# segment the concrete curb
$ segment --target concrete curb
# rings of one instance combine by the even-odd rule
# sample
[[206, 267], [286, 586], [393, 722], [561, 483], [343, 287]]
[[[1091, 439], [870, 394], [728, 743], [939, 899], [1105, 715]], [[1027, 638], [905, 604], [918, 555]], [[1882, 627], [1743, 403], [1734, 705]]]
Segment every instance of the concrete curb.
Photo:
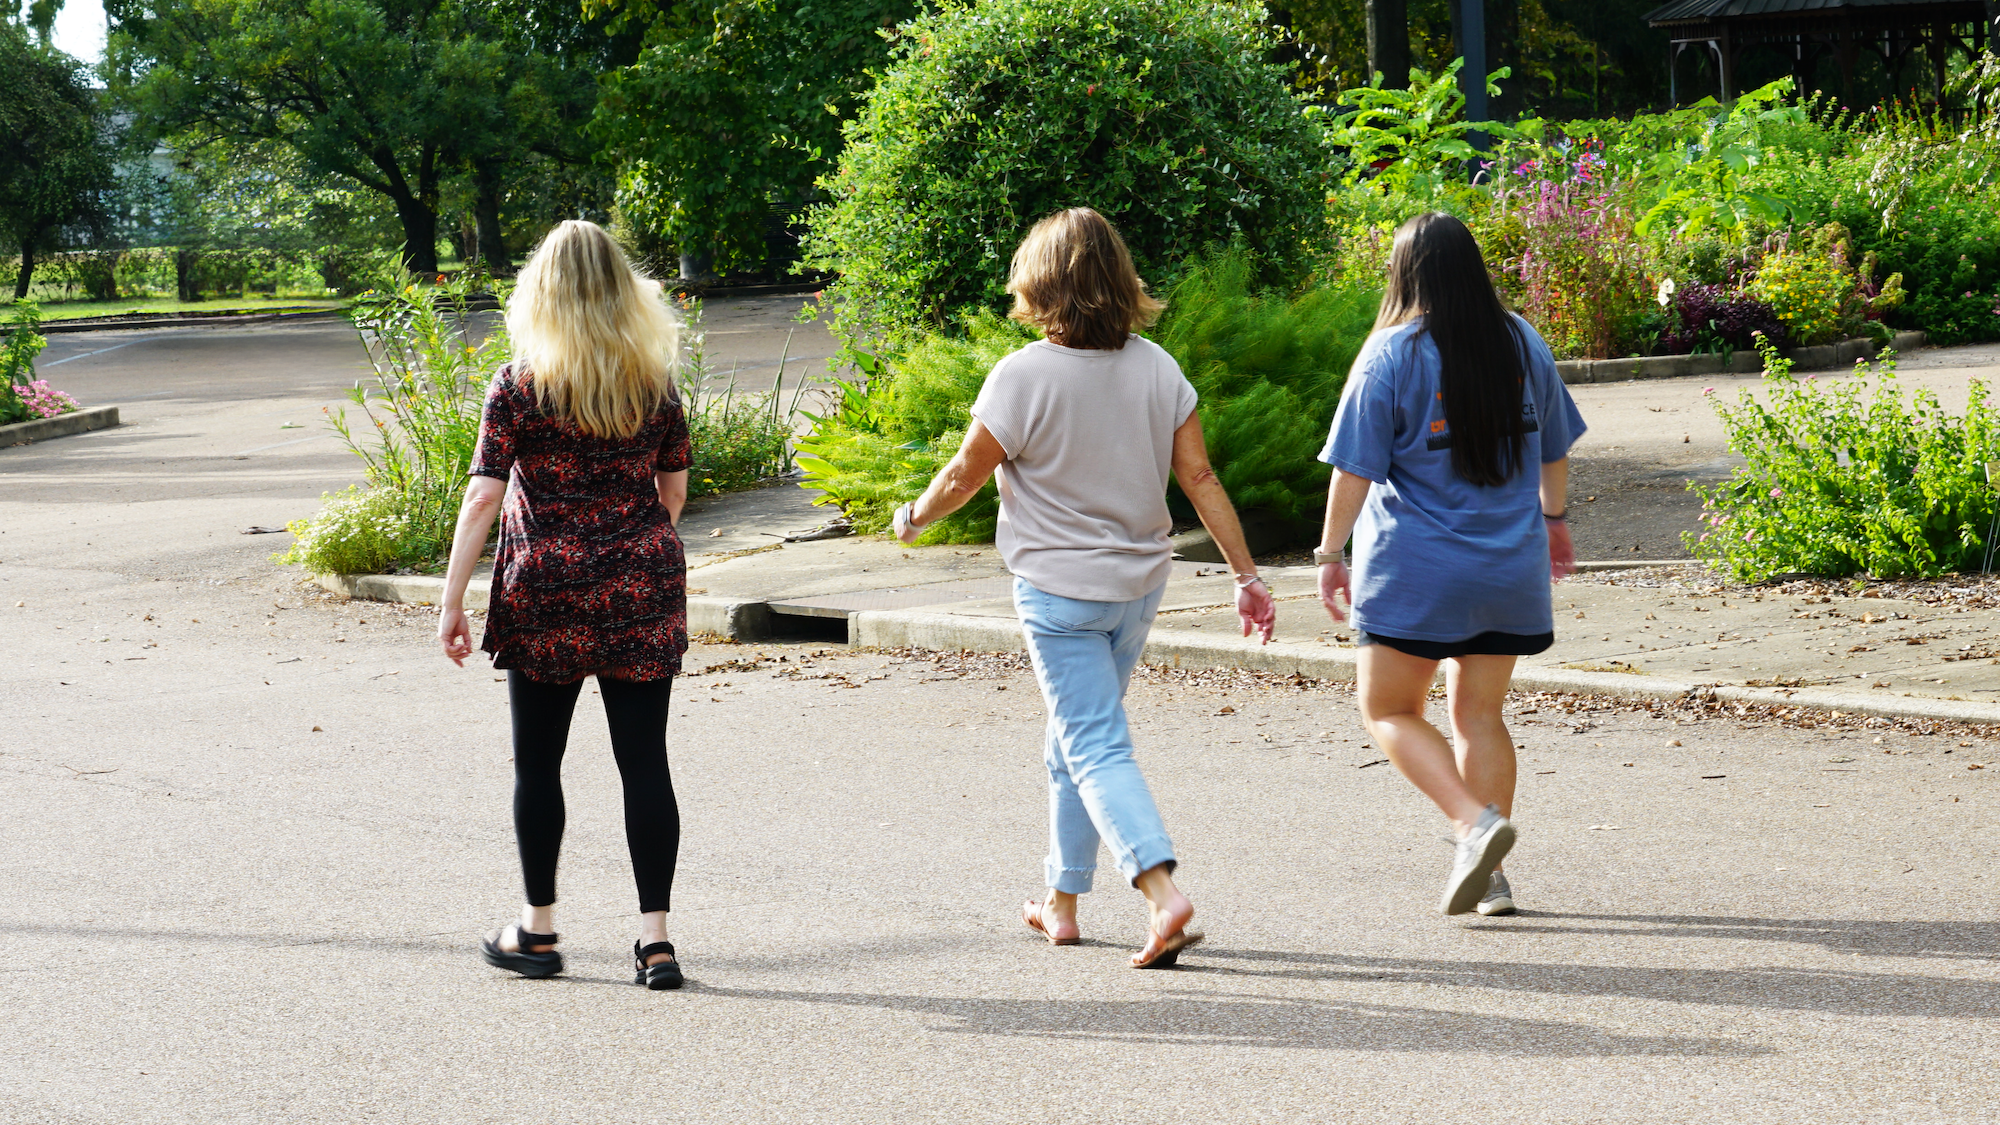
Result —
[[[1520, 666], [1512, 681], [1516, 690], [1588, 695], [1636, 701], [1675, 701], [1695, 694], [1707, 700], [1830, 711], [1838, 714], [2000, 725], [2000, 705], [1948, 700], [1874, 696], [1816, 688], [1760, 688], [1694, 683], [1646, 675], [1538, 666]], [[1155, 632], [1141, 658], [1148, 664], [1183, 669], [1241, 669], [1327, 680], [1352, 681], [1355, 676], [1355, 649], [1279, 642], [1262, 646], [1252, 639], [1229, 637], [1195, 639]], [[904, 611], [864, 611], [850, 617], [853, 642], [864, 647], [1013, 652], [1023, 649], [1018, 623], [1012, 619]]]
[[35, 330], [43, 335], [82, 333], [97, 331], [131, 330], [212, 325], [235, 325], [300, 320], [313, 320], [345, 315], [345, 309], [316, 309], [303, 312], [222, 314], [211, 316], [164, 316], [156, 318], [138, 318], [119, 320], [91, 320], [44, 322]]
[[[771, 614], [765, 602], [692, 595], [687, 598], [690, 634], [717, 634], [738, 641], [766, 640], [772, 635]], [[417, 575], [321, 575], [314, 575], [314, 582], [328, 591], [353, 599], [433, 606], [441, 604], [445, 585], [442, 577]], [[464, 600], [467, 610], [484, 610], [489, 606], [490, 580], [476, 578], [469, 583]]]
[[[1868, 695], [1820, 688], [1765, 688], [1690, 682], [1647, 675], [1531, 665], [1518, 667], [1512, 683], [1516, 690], [1575, 694], [1633, 701], [1676, 701], [1693, 695], [1704, 700], [1798, 708], [1861, 716], [2000, 725], [2000, 705], [1941, 699]], [[1147, 664], [1185, 670], [1236, 669], [1348, 682], [1355, 678], [1354, 648], [1277, 641], [1267, 646], [1241, 637], [1198, 638], [1155, 631], [1142, 655]], [[897, 610], [871, 610], [848, 614], [849, 643], [865, 648], [909, 648], [948, 651], [1017, 652], [1024, 649], [1019, 623], [1012, 617]], [[688, 598], [689, 633], [715, 635], [739, 642], [767, 641], [776, 635], [774, 616], [764, 600], [692, 595]], [[442, 600], [443, 579], [431, 576], [321, 575], [314, 580], [325, 589], [350, 598], [435, 606]], [[466, 608], [485, 609], [491, 583], [477, 579], [468, 586]]]
[[[1749, 374], [1762, 370], [1762, 360], [1754, 351], [1733, 352], [1726, 363], [1720, 354], [1675, 355], [1616, 359], [1558, 361], [1556, 366], [1563, 381], [1571, 385], [1732, 373]], [[1871, 340], [1853, 338], [1826, 345], [1795, 348], [1786, 353], [1797, 371], [1819, 371], [1850, 367], [1858, 359], [1872, 359], [1879, 349]], [[1928, 338], [1924, 332], [1896, 333], [1890, 345], [1900, 354], [1925, 346]]]
[[0, 447], [13, 446], [119, 426], [119, 409], [116, 405], [83, 409], [49, 418], [40, 419], [0, 426]]

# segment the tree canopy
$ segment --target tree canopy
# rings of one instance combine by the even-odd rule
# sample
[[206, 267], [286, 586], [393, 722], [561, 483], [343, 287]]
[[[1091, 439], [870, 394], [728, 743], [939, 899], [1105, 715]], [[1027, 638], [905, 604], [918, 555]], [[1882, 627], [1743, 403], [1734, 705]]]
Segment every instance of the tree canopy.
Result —
[[626, 216], [689, 254], [708, 257], [718, 266], [764, 258], [771, 203], [806, 200], [817, 177], [830, 171], [841, 144], [841, 126], [871, 82], [869, 71], [889, 57], [882, 32], [916, 12], [915, 0], [720, 0], [712, 5], [660, 6], [646, 0], [609, 0], [599, 6], [623, 26], [644, 27], [644, 49], [631, 65], [607, 74], [593, 129], [620, 168], [618, 201]]
[[310, 171], [342, 176], [389, 199], [404, 230], [404, 264], [415, 273], [435, 271], [440, 190], [447, 177], [467, 173], [480, 185], [481, 245], [498, 255], [497, 193], [508, 171], [531, 152], [576, 159], [575, 122], [589, 102], [590, 72], [536, 45], [527, 7], [448, 0], [108, 0], [115, 26], [108, 53], [114, 88], [136, 114], [135, 128], [142, 139], [184, 132], [241, 143], [276, 142], [295, 150]]
[[100, 216], [99, 194], [112, 183], [113, 171], [103, 126], [99, 94], [88, 85], [81, 61], [32, 40], [22, 25], [0, 18], [0, 73], [9, 76], [0, 83], [0, 228], [23, 256], [15, 287], [16, 298], [27, 296], [35, 265], [34, 254], [62, 228]]

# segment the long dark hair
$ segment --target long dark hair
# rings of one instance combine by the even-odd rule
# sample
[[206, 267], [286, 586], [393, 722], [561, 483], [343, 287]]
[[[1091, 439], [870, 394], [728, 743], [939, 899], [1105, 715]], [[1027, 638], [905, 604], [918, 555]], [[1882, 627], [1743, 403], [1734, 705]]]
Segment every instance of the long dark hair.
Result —
[[1495, 291], [1476, 240], [1461, 220], [1444, 212], [1428, 212], [1409, 219], [1395, 232], [1383, 302], [1375, 325], [1379, 329], [1418, 319], [1438, 350], [1441, 362], [1440, 385], [1454, 473], [1474, 485], [1495, 486], [1505, 483], [1520, 469], [1525, 453], [1522, 388], [1525, 376], [1524, 345], [1517, 325]]

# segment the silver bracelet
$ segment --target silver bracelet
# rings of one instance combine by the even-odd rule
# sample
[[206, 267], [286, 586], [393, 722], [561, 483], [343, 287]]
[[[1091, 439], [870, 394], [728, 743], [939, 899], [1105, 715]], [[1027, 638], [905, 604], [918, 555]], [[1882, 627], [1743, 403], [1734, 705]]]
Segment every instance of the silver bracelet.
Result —
[[1252, 583], [1265, 584], [1268, 590], [1268, 586], [1259, 575], [1253, 574], [1246, 575], [1236, 574], [1234, 578], [1236, 588], [1240, 590], [1245, 589]]

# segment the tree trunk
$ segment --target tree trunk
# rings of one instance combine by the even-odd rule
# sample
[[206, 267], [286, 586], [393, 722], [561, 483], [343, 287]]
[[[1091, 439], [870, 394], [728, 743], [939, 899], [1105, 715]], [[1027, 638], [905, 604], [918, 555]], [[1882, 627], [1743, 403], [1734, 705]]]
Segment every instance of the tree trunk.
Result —
[[402, 257], [404, 268], [413, 274], [425, 276], [427, 280], [436, 276], [438, 265], [436, 246], [437, 232], [437, 217], [434, 211], [417, 198], [408, 195], [393, 198], [405, 236]]
[[1985, 32], [1986, 36], [1985, 48], [1991, 53], [2000, 54], [2000, 0], [1986, 0], [1985, 6], [1986, 22]]
[[175, 264], [177, 299], [183, 302], [194, 302], [200, 300], [196, 283], [195, 268], [199, 255], [197, 251], [183, 248], [175, 253]]
[[14, 298], [18, 300], [25, 299], [28, 295], [31, 287], [33, 273], [35, 266], [33, 239], [23, 239], [21, 243], [21, 263], [15, 286]]
[[1384, 88], [1407, 89], [1411, 62], [1406, 0], [1365, 0], [1365, 11], [1369, 72], [1382, 74]]
[[475, 192], [474, 215], [477, 232], [477, 251], [488, 272], [495, 276], [512, 276], [513, 270], [504, 242], [500, 222], [501, 166], [495, 161], [475, 161], [474, 166]]

